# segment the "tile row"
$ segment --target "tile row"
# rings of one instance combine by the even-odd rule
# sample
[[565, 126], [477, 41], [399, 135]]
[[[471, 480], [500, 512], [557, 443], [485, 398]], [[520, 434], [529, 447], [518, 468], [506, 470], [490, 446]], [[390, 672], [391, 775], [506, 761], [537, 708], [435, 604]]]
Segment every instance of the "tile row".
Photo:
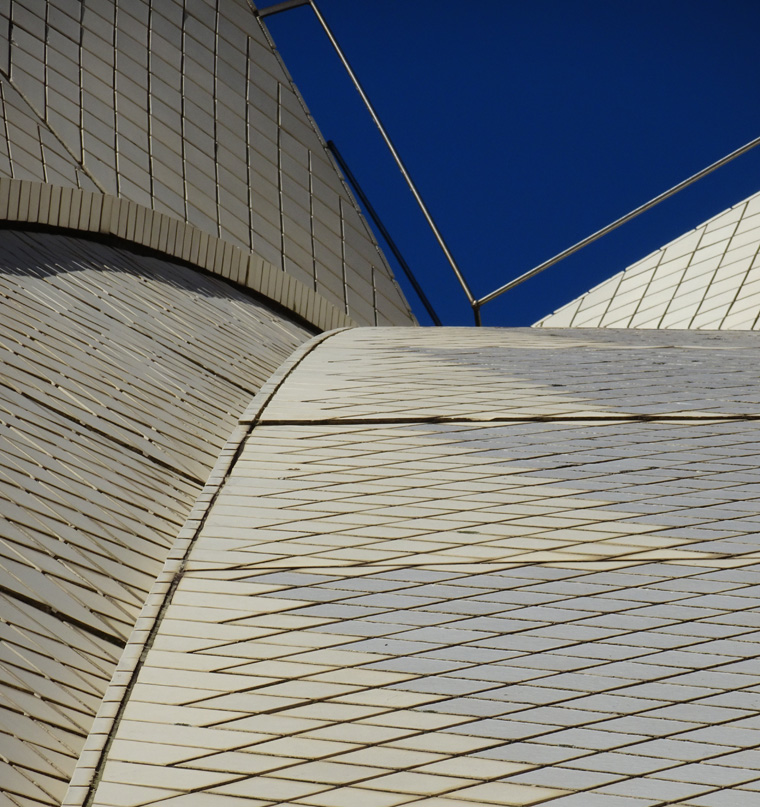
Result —
[[477, 420], [602, 417], [757, 416], [760, 412], [760, 392], [747, 380], [746, 369], [757, 347], [751, 334], [739, 340], [728, 334], [621, 330], [601, 334], [592, 330], [484, 329], [475, 332], [459, 329], [359, 329], [343, 332], [329, 342], [329, 350], [314, 351], [268, 407], [265, 417], [268, 421], [408, 420], [440, 418]]
[[586, 327], [664, 329], [757, 330], [760, 301], [760, 267], [757, 256], [760, 245], [760, 194], [755, 194], [624, 270], [535, 324], [541, 327]]
[[4, 11], [10, 79], [4, 77], [2, 96], [6, 125], [0, 144], [0, 170], [5, 176], [108, 193], [177, 218], [241, 248], [251, 250], [315, 290], [363, 324], [409, 324], [414, 320], [370, 231], [335, 168], [323, 142], [260, 22], [244, 0], [218, 5], [205, 0], [111, 5], [87, 2], [74, 12], [61, 0], [41, 5], [12, 0]]
[[0, 589], [4, 592], [2, 612], [0, 730], [3, 786], [10, 804], [59, 804], [112, 672], [153, 581], [239, 414], [269, 375], [310, 333], [217, 279], [164, 260], [59, 234], [4, 231], [0, 234], [0, 348], [4, 369], [0, 383], [0, 480]]

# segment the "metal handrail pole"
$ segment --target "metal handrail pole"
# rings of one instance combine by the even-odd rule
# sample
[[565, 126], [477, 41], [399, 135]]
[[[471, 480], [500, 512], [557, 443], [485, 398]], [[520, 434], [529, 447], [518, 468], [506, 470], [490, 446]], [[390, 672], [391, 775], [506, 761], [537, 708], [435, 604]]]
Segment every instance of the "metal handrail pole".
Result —
[[561, 252], [476, 301], [479, 305], [483, 305], [566, 258], [670, 197], [722, 166], [745, 153], [760, 144], [760, 136], [681, 182], [625, 215]]
[[405, 259], [357, 180], [337, 147], [333, 141], [328, 141], [327, 145], [348, 180], [392, 252], [410, 283], [413, 287], [431, 319], [436, 326], [442, 326], [441, 321]]
[[261, 18], [274, 14], [280, 13], [301, 6], [310, 4], [310, 0], [284, 0], [284, 1], [262, 9], [259, 9], [252, 6], [256, 14]]
[[468, 299], [471, 304], [475, 302], [475, 298], [426, 205], [373, 106], [326, 21], [319, 10], [314, 0], [308, 0], [310, 5], [364, 103], [420, 208], [446, 258]]

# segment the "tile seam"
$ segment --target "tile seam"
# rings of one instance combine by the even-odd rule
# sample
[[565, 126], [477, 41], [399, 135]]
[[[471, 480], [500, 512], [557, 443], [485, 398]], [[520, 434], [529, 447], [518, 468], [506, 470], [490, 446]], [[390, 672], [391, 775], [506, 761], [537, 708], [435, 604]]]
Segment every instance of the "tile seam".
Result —
[[[0, 76], [1, 74], [23, 102], [40, 127], [49, 132], [56, 141], [67, 153], [74, 161], [76, 167], [82, 171], [93, 184], [97, 187], [99, 191], [104, 192], [104, 188], [96, 177], [84, 163], [84, 160], [77, 158], [75, 154], [59, 132], [53, 127], [47, 119], [47, 115], [42, 115], [35, 107], [19, 86], [15, 80], [11, 78], [10, 71], [6, 74], [4, 70], [0, 70]], [[10, 48], [9, 50], [9, 60], [10, 58]]]
[[306, 418], [296, 419], [261, 418], [258, 424], [269, 426], [285, 426], [370, 425], [375, 426], [392, 425], [478, 423], [494, 424], [527, 423], [574, 423], [583, 422], [606, 423], [726, 423], [750, 421], [760, 421], [760, 413], [714, 414], [695, 415], [683, 414], [617, 414], [601, 415], [580, 413], [576, 415], [496, 416], [438, 416], [360, 417]]
[[[113, 237], [192, 264], [215, 275], [240, 284], [281, 306], [321, 331], [337, 327], [351, 327], [357, 324], [348, 313], [340, 310], [317, 292], [296, 278], [288, 275], [288, 284], [271, 280], [282, 275], [282, 271], [251, 250], [247, 251], [217, 236], [209, 234], [181, 220], [109, 194], [86, 191], [27, 180], [0, 178], [0, 221], [40, 225], [57, 229]], [[48, 200], [43, 210], [28, 210], [29, 204], [21, 205], [20, 200], [34, 189]], [[99, 202], [96, 215], [86, 222], [81, 222], [78, 212], [84, 198]], [[177, 237], [158, 244], [152, 236], [166, 222], [167, 231], [173, 222]], [[212, 248], [193, 252], [190, 247], [204, 235]], [[69, 205], [52, 205], [52, 197], [61, 197], [65, 192]], [[234, 267], [239, 267], [242, 274], [238, 275], [222, 259], [228, 254]], [[292, 306], [297, 295], [302, 302], [299, 306]]]
[[47, 603], [40, 601], [0, 584], [0, 594], [23, 603], [76, 628], [111, 644], [121, 649], [125, 647], [126, 643], [123, 639], [106, 631], [87, 624], [83, 621], [71, 616]]
[[162, 618], [183, 575], [189, 554], [217, 497], [242, 450], [245, 441], [258, 424], [261, 415], [278, 390], [303, 360], [324, 341], [346, 329], [336, 329], [316, 336], [296, 349], [262, 387], [240, 419], [225, 444], [208, 478], [184, 524], [180, 529], [161, 570], [148, 595], [103, 698], [74, 770], [62, 807], [86, 807], [93, 804], [110, 748], [146, 657], [159, 630]]
[[44, 409], [57, 415], [63, 419], [72, 423], [81, 428], [85, 428], [89, 432], [122, 448], [148, 460], [151, 464], [170, 472], [196, 487], [203, 484], [203, 480], [189, 473], [176, 465], [171, 463], [132, 444], [103, 429], [98, 428], [94, 423], [84, 424], [82, 420], [54, 405], [44, 398], [42, 394], [38, 397], [30, 394], [22, 389], [11, 387], [18, 395]]

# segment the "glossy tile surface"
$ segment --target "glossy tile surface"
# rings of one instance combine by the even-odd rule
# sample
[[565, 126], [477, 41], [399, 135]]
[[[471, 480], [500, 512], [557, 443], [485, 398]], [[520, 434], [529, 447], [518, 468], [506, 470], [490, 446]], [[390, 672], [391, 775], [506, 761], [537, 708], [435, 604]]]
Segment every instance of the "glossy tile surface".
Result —
[[[595, 334], [589, 342], [570, 332], [422, 330], [335, 333], [305, 355], [264, 404], [243, 417], [248, 435], [193, 538], [192, 546], [114, 733], [93, 804], [232, 804], [243, 798], [263, 805], [533, 805], [718, 805], [751, 803], [760, 786], [754, 755], [760, 740], [756, 598], [760, 583], [758, 524], [760, 425], [753, 413], [740, 414], [713, 361], [716, 350], [744, 381], [743, 407], [758, 391], [750, 364], [734, 361], [754, 344], [754, 334], [701, 335], [669, 348], [677, 368], [679, 351], [696, 382], [686, 415], [678, 406], [634, 409], [624, 380], [672, 342], [672, 334]], [[579, 389], [573, 359], [585, 353], [586, 364], [615, 362], [603, 407]], [[559, 389], [563, 409], [529, 412], [529, 399]], [[332, 416], [321, 403], [325, 386], [339, 387]], [[472, 341], [469, 383], [461, 383], [468, 334]], [[499, 407], [494, 390], [514, 389]], [[385, 375], [382, 391], [367, 381]]]
[[402, 295], [263, 26], [246, 0], [174, 0], [125, 2], [8, 0], [0, 8], [0, 363], [0, 805], [61, 804], [80, 753], [102, 720], [115, 715], [103, 693], [122, 679], [118, 670], [149, 619], [144, 608], [171, 553], [246, 404], [283, 361], [314, 333], [303, 321], [330, 328], [343, 317], [366, 324], [415, 322]]
[[760, 261], [757, 256], [760, 245], [760, 194], [754, 194], [627, 268], [536, 323], [536, 327], [739, 330], [756, 330], [760, 328]]
[[0, 575], [2, 630], [0, 642], [0, 766], [9, 804], [59, 804], [108, 683], [152, 584], [241, 411], [273, 370], [309, 333], [302, 327], [273, 312], [222, 281], [168, 261], [59, 234], [1, 231], [0, 238]]

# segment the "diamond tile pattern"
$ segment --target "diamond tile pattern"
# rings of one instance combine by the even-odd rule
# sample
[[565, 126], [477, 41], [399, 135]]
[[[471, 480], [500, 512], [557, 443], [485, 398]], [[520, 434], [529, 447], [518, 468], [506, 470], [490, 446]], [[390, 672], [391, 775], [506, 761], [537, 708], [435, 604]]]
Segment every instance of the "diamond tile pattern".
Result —
[[[320, 805], [537, 805], [557, 807], [752, 804], [760, 788], [760, 689], [757, 684], [760, 572], [757, 505], [760, 423], [736, 413], [732, 390], [724, 397], [716, 353], [730, 373], [732, 348], [742, 354], [757, 336], [721, 334], [719, 350], [695, 349], [701, 338], [671, 347], [673, 369], [680, 353], [697, 383], [690, 417], [660, 408], [642, 418], [631, 406], [633, 380], [643, 369], [640, 334], [596, 334], [587, 343], [566, 333], [472, 331], [470, 383], [464, 383], [464, 331], [436, 330], [437, 347], [413, 330], [330, 336], [301, 361], [250, 428], [240, 453], [204, 519], [114, 732], [91, 804]], [[575, 387], [572, 352], [615, 369], [600, 417], [584, 415], [590, 394]], [[519, 417], [494, 424], [476, 413], [514, 412], [509, 395], [499, 411], [493, 389], [523, 383]], [[539, 407], [548, 377], [554, 377], [567, 406], [557, 415]], [[751, 363], [736, 363], [749, 398], [758, 391]], [[331, 419], [320, 402], [329, 384], [342, 391]], [[365, 379], [387, 373], [384, 395]], [[368, 413], [373, 395], [391, 416]], [[317, 368], [338, 368], [322, 385]], [[538, 415], [527, 412], [529, 395], [536, 395]], [[441, 358], [447, 338], [451, 345], [448, 365]]]
[[0, 595], [3, 620], [0, 624], [0, 666], [2, 673], [0, 684], [0, 776], [3, 792], [0, 801], [8, 805], [61, 804], [75, 762], [120, 653], [119, 647], [12, 596]]
[[758, 340], [750, 334], [680, 333], [622, 331], [602, 332], [559, 329], [541, 333], [533, 329], [421, 329], [415, 332], [397, 329], [353, 329], [331, 339], [329, 351], [313, 351], [300, 366], [298, 375], [280, 390], [264, 414], [264, 422], [331, 420], [411, 420], [439, 418], [485, 420], [548, 417], [672, 416], [760, 414], [760, 390], [747, 382], [747, 365], [753, 363]]
[[[716, 556], [755, 557], [760, 548], [758, 507], [760, 476], [756, 463], [760, 445], [760, 424], [753, 422], [577, 422], [542, 423], [363, 426], [258, 426], [245, 447], [194, 548], [189, 568], [226, 568], [235, 557], [243, 565], [303, 566], [432, 565], [605, 560], [605, 566], [642, 559], [710, 559]], [[249, 490], [247, 479], [258, 479], [256, 491]]]
[[4, 369], [0, 381], [0, 584], [3, 620], [0, 630], [0, 775], [8, 804], [60, 804], [75, 762], [123, 646], [166, 555], [243, 407], [277, 365], [310, 334], [219, 280], [160, 259], [62, 235], [1, 230], [0, 235], [0, 353]]
[[0, 104], [5, 128], [0, 131], [0, 176], [100, 191], [170, 215], [244, 249], [249, 249], [304, 283], [361, 324], [411, 324], [414, 320], [363, 218], [334, 167], [325, 145], [264, 29], [245, 0], [172, 0], [127, 2], [10, 0], [0, 5]]
[[534, 327], [748, 330], [760, 329], [760, 192], [716, 216], [631, 266], [539, 321]]

